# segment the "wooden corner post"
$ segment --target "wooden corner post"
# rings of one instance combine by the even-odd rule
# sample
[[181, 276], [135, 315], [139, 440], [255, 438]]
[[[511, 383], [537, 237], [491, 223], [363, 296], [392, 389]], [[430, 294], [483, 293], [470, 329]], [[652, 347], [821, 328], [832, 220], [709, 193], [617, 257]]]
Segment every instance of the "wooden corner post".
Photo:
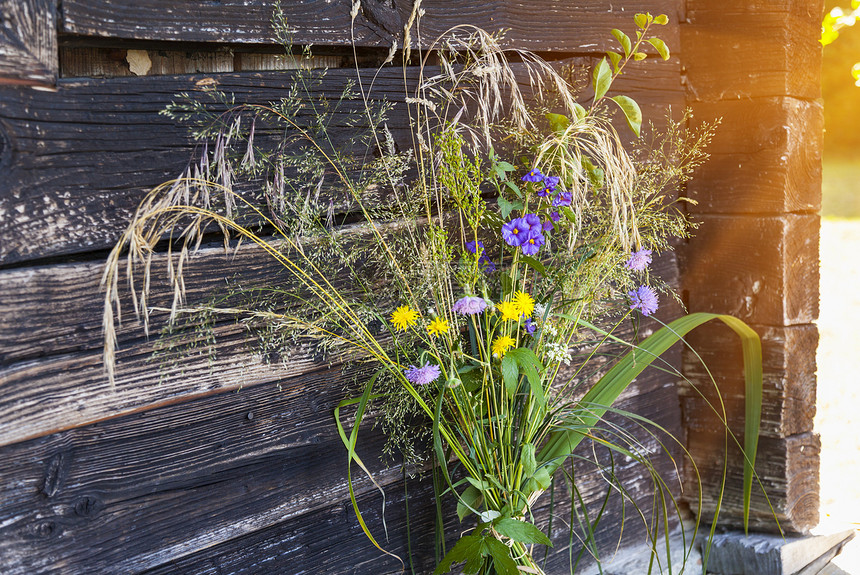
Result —
[[[694, 110], [694, 122], [722, 120], [710, 148], [711, 159], [699, 169], [687, 192], [698, 204], [691, 208], [691, 218], [701, 224], [681, 257], [682, 288], [690, 310], [734, 314], [752, 325], [762, 337], [764, 353], [764, 403], [761, 441], [756, 468], [768, 498], [757, 485], [753, 487], [751, 523], [756, 530], [776, 530], [775, 515], [786, 532], [804, 532], [818, 523], [818, 436], [812, 431], [815, 408], [815, 358], [817, 342], [819, 221], [823, 124], [820, 82], [822, 0], [687, 0], [686, 22], [681, 26], [682, 53], [688, 105]], [[689, 353], [685, 359], [685, 372], [691, 383], [683, 387], [682, 400], [689, 445], [705, 487], [703, 519], [710, 520], [716, 507], [726, 441], [719, 422], [694, 387], [712, 402], [717, 401], [710, 378], [698, 359]], [[725, 406], [732, 431], [743, 430], [743, 377], [739, 345], [717, 325], [692, 336], [691, 344], [700, 352], [726, 399]], [[719, 523], [738, 526], [741, 520], [741, 455], [729, 438], [728, 489], [722, 503]]]

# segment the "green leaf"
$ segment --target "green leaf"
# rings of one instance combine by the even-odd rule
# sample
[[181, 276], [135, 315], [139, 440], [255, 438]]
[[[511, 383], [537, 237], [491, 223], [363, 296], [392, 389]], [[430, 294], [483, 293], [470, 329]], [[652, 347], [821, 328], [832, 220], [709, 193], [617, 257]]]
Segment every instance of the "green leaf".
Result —
[[515, 562], [511, 556], [510, 548], [497, 539], [488, 537], [483, 541], [494, 561], [494, 567], [497, 575], [522, 575], [518, 569]]
[[515, 166], [514, 166], [508, 162], [504, 161], [500, 161], [495, 164], [499, 167], [499, 168], [506, 172], [511, 172], [516, 170]]
[[547, 275], [545, 266], [538, 260], [530, 256], [521, 255], [520, 261], [524, 263], [543, 276]]
[[459, 520], [462, 522], [465, 517], [476, 511], [481, 504], [483, 497], [481, 491], [472, 485], [469, 485], [460, 496], [457, 505], [457, 512]]
[[501, 365], [501, 370], [505, 387], [508, 394], [512, 396], [516, 393], [518, 385], [519, 373], [516, 360], [509, 352], [502, 358]]
[[471, 486], [480, 491], [488, 490], [491, 486], [485, 481], [476, 479], [473, 477], [467, 475], [465, 478], [471, 485]]
[[566, 219], [572, 223], [576, 224], [576, 219], [575, 215], [571, 209], [567, 207], [563, 207], [561, 211], [562, 215], [564, 215]]
[[493, 526], [498, 533], [516, 541], [527, 544], [539, 544], [552, 546], [550, 539], [533, 524], [511, 518], [507, 518], [501, 520]]
[[664, 42], [658, 38], [651, 38], [647, 40], [658, 52], [664, 61], [670, 59], [670, 53], [668, 48]]
[[525, 477], [529, 477], [533, 476], [536, 470], [535, 447], [534, 443], [527, 443], [522, 446], [521, 456], [521, 460], [523, 467], [523, 473]]
[[648, 23], [648, 19], [646, 14], [639, 13], [634, 16], [634, 21], [637, 26], [642, 29], [646, 27]]
[[453, 563], [458, 563], [471, 560], [475, 557], [482, 558], [483, 538], [478, 535], [468, 535], [459, 539], [454, 546], [445, 556], [434, 571], [434, 575], [440, 575], [450, 572]]
[[501, 196], [497, 197], [497, 202], [500, 208], [501, 212], [502, 218], [507, 219], [511, 213], [515, 208], [514, 204], [505, 198]]
[[621, 31], [617, 29], [612, 29], [611, 34], [618, 40], [624, 51], [625, 56], [629, 56], [632, 46], [630, 39], [626, 34]]
[[[551, 468], [547, 465], [543, 465], [538, 468], [528, 483], [529, 492], [548, 489], [552, 481], [551, 472], [555, 470], [555, 468]], [[543, 454], [543, 450], [538, 456], [539, 460]]]
[[547, 113], [545, 117], [549, 120], [550, 127], [555, 133], [559, 134], [563, 134], [570, 125], [570, 120], [565, 116], [560, 114], [552, 113]]
[[647, 58], [647, 54], [642, 52], [638, 52], [633, 55], [635, 61], [639, 61], [643, 60]]
[[642, 113], [637, 103], [630, 97], [619, 95], [611, 98], [621, 109], [624, 114], [629, 126], [636, 136], [639, 138], [642, 121]]
[[[505, 183], [507, 187], [513, 191], [518, 198], [522, 199], [522, 193], [520, 189], [513, 181], [507, 180]], [[513, 205], [516, 206], [516, 204]]]
[[544, 406], [546, 401], [540, 376], [540, 372], [544, 369], [543, 365], [532, 350], [527, 348], [518, 348], [508, 352], [505, 357], [511, 357], [516, 360], [522, 371], [525, 374], [535, 398], [539, 405]]
[[615, 52], [611, 51], [607, 51], [606, 53], [612, 63], [613, 71], [617, 74], [619, 71], [619, 65], [622, 59], [621, 55]]
[[575, 120], [578, 121], [585, 117], [587, 113], [586, 109], [578, 103], [573, 103], [573, 111], [575, 116]]
[[653, 23], [659, 25], [665, 25], [669, 22], [667, 15], [665, 14], [661, 14], [654, 18]]
[[612, 81], [612, 70], [606, 58], [602, 58], [597, 67], [595, 67], [593, 77], [593, 85], [595, 96], [595, 101], [600, 99], [607, 93]]

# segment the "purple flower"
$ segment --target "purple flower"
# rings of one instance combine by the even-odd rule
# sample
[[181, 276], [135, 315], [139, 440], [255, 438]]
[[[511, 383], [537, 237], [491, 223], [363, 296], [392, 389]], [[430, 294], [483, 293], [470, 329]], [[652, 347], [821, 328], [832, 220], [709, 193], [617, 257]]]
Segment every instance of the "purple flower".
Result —
[[489, 274], [493, 272], [497, 269], [494, 263], [485, 255], [481, 255], [478, 261], [478, 263], [482, 268], [484, 272]]
[[652, 263], [652, 251], [647, 249], [641, 249], [641, 250], [633, 252], [630, 256], [625, 265], [627, 268], [636, 271], [643, 271]]
[[528, 227], [522, 219], [523, 218], [517, 218], [502, 225], [502, 237], [507, 244], [513, 246], [518, 247], [527, 239], [528, 233]]
[[414, 384], [425, 385], [434, 381], [441, 375], [441, 371], [439, 367], [428, 362], [426, 362], [424, 366], [419, 368], [412, 365], [407, 369], [403, 370], [407, 380]]
[[527, 227], [526, 230], [528, 231], [533, 228], [540, 229], [542, 225], [539, 216], [536, 214], [528, 213], [521, 218]]
[[552, 203], [553, 207], [570, 206], [572, 199], [572, 195], [570, 191], [560, 191], [554, 198]]
[[550, 213], [550, 217], [554, 222], [558, 222], [561, 218], [561, 216], [558, 211], [554, 211]]
[[537, 326], [536, 325], [532, 320], [531, 318], [527, 318], [524, 323], [523, 326], [525, 330], [529, 335], [534, 334], [535, 331]]
[[549, 232], [554, 230], [554, 226], [552, 222], [548, 220], [542, 223], [542, 231], [545, 232]]
[[479, 239], [476, 246], [476, 241], [466, 242], [465, 246], [468, 251], [474, 254], [478, 254], [477, 249], [480, 249], [483, 254], [484, 246], [483, 244]]
[[536, 254], [544, 243], [545, 239], [539, 228], [535, 229], [532, 229], [529, 233], [528, 239], [522, 243], [521, 247], [523, 254], [531, 256]]
[[540, 197], [546, 197], [550, 195], [554, 190], [555, 189], [545, 188], [540, 189], [542, 190], [537, 191], [537, 195]]
[[522, 177], [522, 181], [529, 182], [541, 182], [544, 178], [543, 174], [536, 168], [535, 168]]
[[658, 297], [654, 289], [649, 286], [641, 286], [637, 289], [627, 293], [631, 300], [630, 310], [639, 309], [643, 315], [648, 316], [654, 313], [658, 308]]
[[486, 301], [482, 298], [474, 296], [466, 296], [455, 302], [452, 308], [453, 311], [461, 315], [475, 315], [483, 312], [487, 307]]
[[545, 188], [538, 192], [538, 196], [545, 197], [555, 192], [557, 187], [560, 182], [560, 178], [552, 176], [544, 176], [543, 181]]

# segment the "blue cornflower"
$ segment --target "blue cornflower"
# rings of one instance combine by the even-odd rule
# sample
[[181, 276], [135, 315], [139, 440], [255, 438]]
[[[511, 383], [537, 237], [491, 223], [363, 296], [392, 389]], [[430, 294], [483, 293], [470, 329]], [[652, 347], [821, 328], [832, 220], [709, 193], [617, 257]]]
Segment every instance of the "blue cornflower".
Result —
[[644, 271], [652, 263], [652, 250], [642, 249], [632, 253], [626, 263], [625, 266], [629, 269], [636, 271]]
[[414, 384], [425, 385], [434, 381], [441, 375], [441, 371], [439, 367], [428, 362], [426, 362], [424, 366], [419, 368], [413, 365], [403, 371], [407, 380]]
[[638, 309], [643, 315], [648, 316], [654, 313], [658, 308], [658, 297], [654, 289], [649, 286], [641, 286], [635, 290], [628, 292], [631, 301], [630, 310]]

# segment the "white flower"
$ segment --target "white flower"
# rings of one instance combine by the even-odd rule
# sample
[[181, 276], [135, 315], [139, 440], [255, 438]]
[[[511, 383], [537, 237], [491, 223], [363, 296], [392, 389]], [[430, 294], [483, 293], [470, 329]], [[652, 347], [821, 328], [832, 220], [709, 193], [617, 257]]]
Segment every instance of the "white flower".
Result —
[[546, 357], [551, 362], [563, 362], [567, 365], [570, 365], [571, 357], [570, 351], [565, 344], [559, 343], [548, 343], [546, 346]]

